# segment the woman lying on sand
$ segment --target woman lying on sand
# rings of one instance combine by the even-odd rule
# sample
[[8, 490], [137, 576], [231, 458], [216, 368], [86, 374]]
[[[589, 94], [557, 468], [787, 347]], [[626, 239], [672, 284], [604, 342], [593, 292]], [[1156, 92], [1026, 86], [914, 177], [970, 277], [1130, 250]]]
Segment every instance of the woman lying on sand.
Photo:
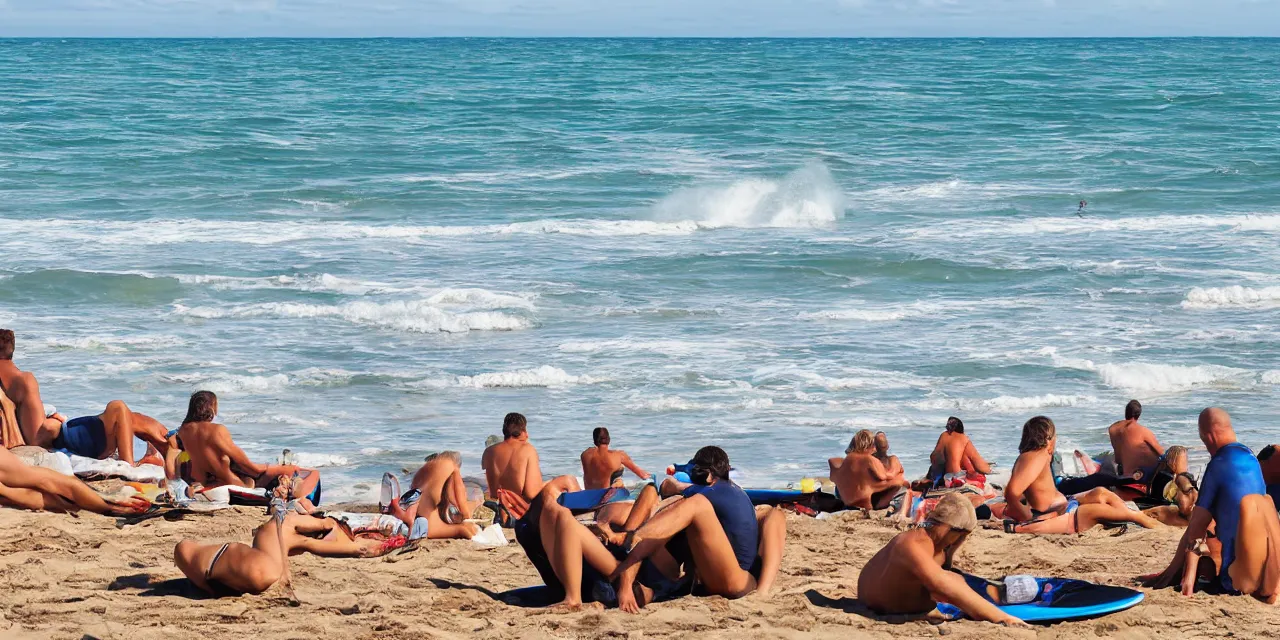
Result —
[[216, 597], [260, 594], [280, 580], [287, 570], [287, 559], [282, 554], [282, 543], [289, 556], [307, 553], [328, 557], [373, 557], [383, 555], [406, 544], [404, 536], [358, 536], [334, 518], [321, 518], [289, 512], [283, 519], [282, 530], [274, 516], [254, 531], [253, 546], [235, 542], [216, 544], [201, 544], [193, 540], [184, 540], [175, 545], [174, 563], [194, 585]]

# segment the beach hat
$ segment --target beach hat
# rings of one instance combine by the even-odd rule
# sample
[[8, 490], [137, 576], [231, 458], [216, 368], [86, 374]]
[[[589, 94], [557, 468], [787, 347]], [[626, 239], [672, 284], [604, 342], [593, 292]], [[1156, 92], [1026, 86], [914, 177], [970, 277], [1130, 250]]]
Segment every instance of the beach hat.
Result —
[[941, 498], [935, 507], [926, 518], [927, 521], [947, 525], [955, 530], [970, 532], [977, 528], [978, 522], [974, 507], [968, 499], [956, 493], [950, 493]]

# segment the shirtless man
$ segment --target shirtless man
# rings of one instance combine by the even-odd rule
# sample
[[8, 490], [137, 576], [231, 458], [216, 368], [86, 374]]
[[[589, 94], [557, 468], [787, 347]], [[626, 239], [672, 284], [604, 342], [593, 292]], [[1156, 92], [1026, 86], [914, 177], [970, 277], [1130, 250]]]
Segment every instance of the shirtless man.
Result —
[[710, 594], [735, 599], [754, 593], [767, 598], [779, 573], [786, 533], [785, 513], [769, 507], [754, 508], [746, 493], [729, 479], [730, 464], [727, 454], [718, 447], [708, 445], [695, 454], [690, 475], [694, 485], [684, 490], [682, 497], [662, 508], [628, 537], [630, 551], [611, 576], [617, 583], [618, 606], [624, 611], [634, 613], [648, 602], [638, 600], [632, 587], [641, 570], [641, 563], [659, 554], [667, 554], [690, 573], [695, 573], [699, 582]]
[[[1261, 468], [1249, 449], [1238, 442], [1229, 415], [1221, 408], [1207, 408], [1199, 415], [1199, 435], [1212, 457], [1202, 479], [1199, 496], [1186, 531], [1170, 564], [1162, 573], [1144, 578], [1150, 588], [1164, 588], [1180, 582], [1182, 594], [1190, 596], [1193, 592], [1198, 578], [1210, 578], [1211, 592], [1230, 594], [1248, 594], [1265, 603], [1274, 604], [1280, 591], [1280, 518], [1270, 498], [1266, 495]], [[1216, 539], [1220, 544], [1206, 544], [1206, 532], [1211, 522], [1216, 526]]]
[[877, 614], [905, 615], [927, 617], [934, 611], [939, 601], [959, 607], [970, 619], [1011, 625], [1026, 626], [1021, 621], [1005, 613], [970, 587], [962, 576], [950, 571], [954, 555], [978, 524], [974, 508], [969, 501], [955, 493], [944, 496], [929, 514], [921, 527], [911, 529], [896, 536], [863, 567], [858, 580], [858, 599]]
[[400, 505], [398, 498], [392, 500], [390, 513], [412, 527], [418, 518], [426, 519], [427, 539], [472, 539], [480, 530], [475, 524], [465, 521], [479, 504], [468, 501], [466, 488], [460, 472], [460, 454], [455, 451], [445, 451], [427, 457], [425, 463], [415, 474], [411, 485], [421, 493], [416, 507], [408, 511]]
[[905, 479], [905, 470], [897, 456], [889, 454], [889, 441], [885, 432], [881, 431], [875, 433], [874, 437], [875, 451], [874, 455], [882, 464], [889, 475], [896, 478], [899, 477]]
[[945, 432], [941, 434], [930, 456], [931, 468], [931, 479], [937, 484], [944, 482], [947, 477], [958, 477], [962, 473], [972, 473], [987, 474], [991, 473], [991, 467], [978, 452], [964, 431], [964, 426], [961, 420], [955, 417], [949, 417], [945, 427]]
[[485, 471], [490, 497], [497, 500], [499, 489], [510, 491], [531, 502], [541, 492], [544, 482], [536, 449], [528, 441], [527, 422], [525, 417], [517, 412], [505, 415], [502, 430], [504, 440], [487, 448], [483, 453], [481, 465]]
[[630, 470], [643, 480], [649, 479], [650, 475], [636, 464], [626, 452], [619, 450], [610, 450], [611, 437], [608, 430], [602, 426], [593, 430], [594, 447], [587, 449], [581, 454], [585, 489], [600, 489], [612, 486], [622, 486], [621, 477], [625, 468]]
[[289, 556], [310, 553], [325, 557], [372, 557], [384, 554], [392, 548], [387, 541], [365, 538], [357, 538], [342, 529], [334, 519], [291, 513], [285, 515], [283, 529], [279, 528], [274, 517], [255, 530], [252, 546], [236, 542], [217, 544], [202, 544], [190, 539], [181, 540], [174, 549], [174, 564], [195, 586], [217, 597], [262, 593], [278, 582], [285, 573], [287, 560], [282, 553], [281, 540]]
[[0, 505], [23, 509], [59, 512], [73, 512], [81, 509], [106, 515], [119, 516], [135, 515], [144, 511], [150, 506], [146, 500], [136, 497], [118, 501], [106, 499], [80, 480], [46, 468], [28, 465], [8, 450], [0, 448]]
[[1164, 449], [1152, 431], [1138, 422], [1142, 411], [1142, 405], [1136, 400], [1132, 400], [1125, 406], [1125, 420], [1116, 422], [1108, 428], [1108, 432], [1117, 464], [1122, 475], [1132, 475], [1139, 470], [1147, 476], [1155, 469], [1164, 453]]
[[1133, 522], [1149, 529], [1162, 526], [1158, 521], [1144, 514], [1128, 509], [1120, 498], [1106, 488], [1098, 488], [1068, 498], [1058, 491], [1054, 483], [1051, 468], [1052, 456], [1056, 446], [1056, 427], [1048, 417], [1038, 416], [1025, 422], [1019, 448], [1020, 454], [1014, 465], [1010, 479], [1005, 488], [1006, 532], [1033, 533], [1081, 533], [1103, 522]]
[[14, 442], [11, 434], [6, 434], [6, 446], [10, 448], [24, 444], [50, 449], [65, 449], [74, 454], [89, 458], [104, 459], [114, 454], [131, 465], [141, 464], [134, 457], [133, 438], [136, 436], [149, 444], [148, 453], [167, 451], [166, 428], [149, 416], [131, 411], [124, 402], [117, 400], [109, 402], [102, 414], [68, 420], [60, 414], [46, 415], [37, 380], [32, 373], [18, 369], [12, 360], [15, 347], [15, 335], [10, 329], [0, 329], [0, 388], [14, 405], [16, 422], [21, 432], [21, 442]]
[[166, 477], [171, 481], [180, 480], [191, 485], [192, 493], [223, 486], [273, 489], [280, 478], [290, 479], [294, 484], [290, 493], [307, 512], [314, 510], [319, 502], [321, 494], [321, 480], [319, 471], [290, 465], [255, 464], [234, 442], [226, 426], [214, 422], [218, 409], [217, 396], [211, 391], [198, 391], [191, 396], [187, 413], [181, 426], [169, 438], [169, 451], [165, 458]]
[[910, 486], [904, 477], [891, 475], [875, 455], [875, 444], [872, 432], [860, 429], [854, 436], [844, 458], [829, 458], [830, 477], [837, 487], [841, 499], [847, 507], [871, 510], [893, 508], [902, 513], [910, 506], [911, 495]]

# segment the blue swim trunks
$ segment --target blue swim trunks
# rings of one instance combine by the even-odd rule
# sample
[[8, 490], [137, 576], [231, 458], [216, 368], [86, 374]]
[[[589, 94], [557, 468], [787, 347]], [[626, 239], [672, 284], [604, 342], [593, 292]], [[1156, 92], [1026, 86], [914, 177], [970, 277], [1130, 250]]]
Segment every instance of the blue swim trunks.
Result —
[[107, 446], [107, 441], [104, 422], [97, 416], [88, 416], [73, 419], [66, 422], [53, 442], [53, 449], [58, 450], [63, 450], [67, 453], [90, 458], [102, 458]]

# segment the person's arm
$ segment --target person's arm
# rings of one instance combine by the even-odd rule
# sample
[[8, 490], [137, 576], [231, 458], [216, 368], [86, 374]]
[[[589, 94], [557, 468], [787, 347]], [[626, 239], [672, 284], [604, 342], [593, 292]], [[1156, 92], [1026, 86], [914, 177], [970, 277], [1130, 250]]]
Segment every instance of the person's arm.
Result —
[[843, 466], [845, 458], [841, 457], [834, 457], [828, 459], [829, 467], [829, 475], [830, 479], [834, 480], [834, 476]]
[[[1212, 513], [1207, 509], [1197, 505], [1193, 510], [1186, 530], [1170, 563], [1164, 571], [1144, 579], [1145, 586], [1155, 589], [1162, 589], [1177, 583], [1185, 571], [1196, 571], [1196, 567], [1186, 567], [1187, 551], [1196, 547], [1205, 539], [1209, 527], [1212, 523]], [[1189, 596], [1190, 592], [1184, 588], [1183, 594]], [[1194, 587], [1194, 580], [1189, 583]]]
[[945, 455], [942, 435], [940, 435], [933, 450], [930, 454], [929, 459], [931, 465], [941, 463], [945, 461]]
[[528, 445], [529, 453], [526, 460], [524, 490], [524, 497], [531, 501], [535, 498], [542, 489], [544, 485], [539, 458], [536, 449], [532, 445]]
[[246, 480], [240, 476], [239, 472], [245, 472], [251, 476], [249, 486], [254, 486], [256, 480], [267, 474], [269, 470], [269, 465], [254, 463], [242, 449], [235, 444], [226, 426], [217, 425], [218, 430], [215, 439], [219, 455], [228, 461], [228, 465], [217, 474], [222, 484], [231, 484], [240, 485]]
[[6, 452], [0, 458], [0, 484], [16, 488], [30, 489], [57, 496], [83, 509], [96, 513], [111, 515], [126, 515], [139, 513], [149, 507], [150, 503], [140, 497], [135, 496], [118, 501], [108, 501], [86, 484], [72, 476], [66, 476], [50, 469], [27, 465], [15, 456]]
[[1029, 521], [1033, 516], [1029, 506], [1024, 503], [1023, 495], [1032, 482], [1043, 470], [1043, 465], [1048, 461], [1047, 457], [1033, 462], [1028, 462], [1028, 454], [1023, 454], [1015, 461], [1011, 476], [1005, 487], [1004, 493], [1006, 504], [1006, 517], [1019, 522]]
[[16, 416], [23, 438], [27, 444], [37, 444], [41, 442], [40, 433], [44, 427], [46, 419], [38, 382], [30, 372], [23, 372], [19, 378], [19, 383], [9, 390], [10, 397], [17, 406]]
[[1147, 429], [1144, 438], [1144, 445], [1150, 449], [1154, 455], [1158, 457], [1163, 456], [1165, 451], [1155, 434]]
[[869, 472], [873, 480], [880, 484], [892, 479], [891, 477], [881, 462], [872, 455], [868, 460], [868, 464]]
[[1006, 613], [971, 588], [962, 576], [935, 565], [932, 556], [912, 548], [912, 565], [917, 569], [914, 573], [935, 601], [944, 602], [960, 608], [970, 619], [1008, 625], [1025, 626], [1024, 622]]
[[646, 480], [650, 478], [650, 474], [638, 466], [627, 453], [620, 451], [622, 464], [642, 480]]
[[974, 468], [978, 473], [987, 474], [991, 474], [991, 469], [989, 464], [978, 452], [970, 439], [966, 444], [965, 454], [970, 460]]

